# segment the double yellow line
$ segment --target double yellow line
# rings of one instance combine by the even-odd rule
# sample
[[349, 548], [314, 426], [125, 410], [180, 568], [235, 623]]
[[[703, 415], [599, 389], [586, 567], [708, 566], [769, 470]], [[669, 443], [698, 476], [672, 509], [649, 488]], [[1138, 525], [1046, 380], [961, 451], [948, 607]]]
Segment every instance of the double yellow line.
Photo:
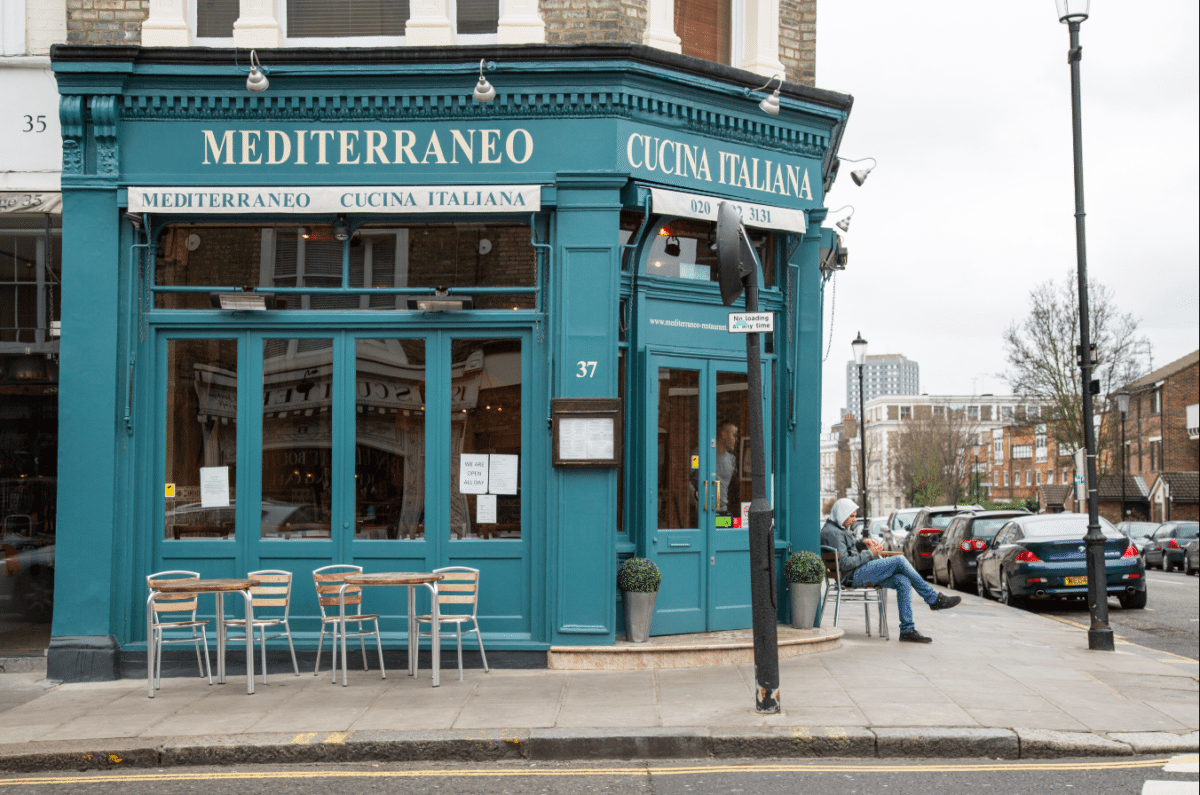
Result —
[[615, 777], [670, 776], [781, 772], [804, 773], [868, 773], [1062, 771], [1092, 771], [1159, 768], [1171, 761], [1179, 761], [1180, 757], [1132, 760], [1108, 760], [1089, 762], [998, 762], [943, 764], [856, 763], [842, 764], [823, 762], [801, 763], [654, 767], [638, 766], [603, 768], [500, 768], [399, 770], [391, 771], [363, 770], [218, 771], [194, 773], [113, 773], [106, 771], [88, 774], [0, 779], [0, 787], [23, 786], [46, 786], [93, 783], [190, 782], [343, 779], [394, 779], [483, 777], [506, 778], [531, 777], [541, 778], [578, 776]]

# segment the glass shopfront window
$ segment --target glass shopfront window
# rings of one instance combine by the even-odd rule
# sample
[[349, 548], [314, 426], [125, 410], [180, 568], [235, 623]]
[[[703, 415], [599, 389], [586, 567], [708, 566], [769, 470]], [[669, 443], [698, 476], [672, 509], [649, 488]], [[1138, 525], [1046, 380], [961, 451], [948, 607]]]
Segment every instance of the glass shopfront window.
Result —
[[[413, 295], [426, 295], [431, 288], [532, 287], [537, 284], [537, 259], [528, 224], [466, 222], [357, 228], [346, 241], [336, 240], [333, 226], [214, 226], [179, 224], [168, 227], [160, 237], [155, 280], [156, 288], [207, 287], [240, 290], [319, 288], [325, 293], [279, 293], [277, 308], [292, 310], [407, 310], [407, 293], [393, 292], [377, 294], [339, 292], [344, 289], [394, 290], [423, 287]], [[488, 293], [472, 296], [475, 309], [527, 309], [536, 306], [531, 293], [509, 295]], [[212, 307], [206, 293], [172, 293], [167, 289], [156, 293], [156, 309], [208, 309]]]
[[425, 465], [426, 417], [425, 340], [360, 339], [356, 341], [355, 422], [355, 471], [356, 539], [421, 539], [425, 537]]
[[[650, 246], [646, 259], [645, 273], [649, 275], [705, 282], [718, 282], [718, 274], [716, 250], [716, 224], [711, 222], [677, 218], [660, 226]], [[762, 266], [764, 287], [774, 286], [774, 261], [775, 235], [764, 230], [748, 229], [748, 233]]]
[[521, 511], [522, 415], [522, 352], [520, 339], [456, 339], [451, 342], [451, 398], [450, 413], [451, 477], [450, 540], [485, 539], [520, 539], [522, 534]]
[[163, 538], [170, 540], [223, 539], [233, 537], [235, 530], [237, 451], [237, 390], [238, 368], [237, 341], [232, 339], [175, 339], [167, 341], [166, 378], [167, 382], [165, 474], [166, 494]]

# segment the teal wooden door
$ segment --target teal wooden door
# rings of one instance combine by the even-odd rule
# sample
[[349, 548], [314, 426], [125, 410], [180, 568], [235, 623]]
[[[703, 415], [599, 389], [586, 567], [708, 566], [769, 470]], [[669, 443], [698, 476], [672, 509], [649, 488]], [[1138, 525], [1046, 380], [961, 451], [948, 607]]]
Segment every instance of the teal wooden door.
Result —
[[647, 555], [658, 564], [663, 576], [652, 626], [654, 634], [676, 634], [743, 628], [751, 625], [748, 546], [744, 515], [751, 498], [748, 441], [748, 399], [745, 363], [663, 355], [651, 355], [647, 370], [646, 416], [651, 419], [647, 455]]

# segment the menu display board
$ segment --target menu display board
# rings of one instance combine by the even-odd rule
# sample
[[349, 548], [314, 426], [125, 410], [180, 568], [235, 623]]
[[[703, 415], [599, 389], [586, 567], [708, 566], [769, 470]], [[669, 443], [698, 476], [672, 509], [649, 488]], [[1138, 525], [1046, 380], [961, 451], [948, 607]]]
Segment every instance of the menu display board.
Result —
[[620, 459], [622, 432], [620, 399], [559, 399], [552, 400], [553, 430], [553, 462], [555, 466], [598, 467], [615, 467]]

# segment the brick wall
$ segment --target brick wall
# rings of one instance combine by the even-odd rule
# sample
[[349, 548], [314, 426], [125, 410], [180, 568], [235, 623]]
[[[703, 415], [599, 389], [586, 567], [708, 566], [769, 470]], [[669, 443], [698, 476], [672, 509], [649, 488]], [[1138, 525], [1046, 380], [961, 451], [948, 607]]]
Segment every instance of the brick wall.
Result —
[[546, 43], [568, 43], [633, 41], [640, 43], [645, 24], [645, 0], [566, 0], [541, 0], [540, 9], [545, 23]]
[[788, 81], [811, 86], [815, 86], [816, 8], [816, 0], [780, 0], [780, 32], [779, 51], [780, 59], [786, 68], [786, 77]]
[[1198, 380], [1200, 365], [1193, 365], [1168, 377], [1162, 388], [1163, 395], [1163, 452], [1164, 462], [1163, 471], [1197, 471], [1200, 467], [1200, 443], [1188, 438], [1186, 424], [1186, 406], [1200, 401], [1200, 384]]
[[149, 0], [67, 0], [67, 24], [66, 39], [68, 43], [107, 44], [139, 44], [141, 39], [141, 24], [148, 14]]

